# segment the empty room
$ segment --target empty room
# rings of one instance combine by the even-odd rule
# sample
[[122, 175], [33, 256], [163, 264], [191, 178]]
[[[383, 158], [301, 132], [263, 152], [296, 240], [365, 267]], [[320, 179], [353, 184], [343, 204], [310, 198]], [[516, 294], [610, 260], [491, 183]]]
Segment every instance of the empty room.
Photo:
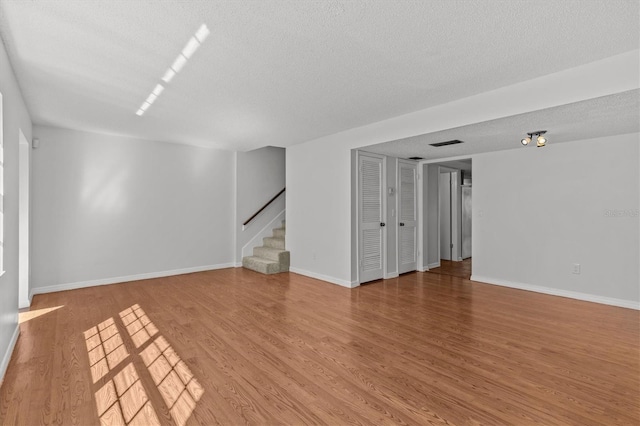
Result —
[[636, 0], [190, 0], [0, 0], [0, 425], [428, 425], [640, 425], [640, 3]]

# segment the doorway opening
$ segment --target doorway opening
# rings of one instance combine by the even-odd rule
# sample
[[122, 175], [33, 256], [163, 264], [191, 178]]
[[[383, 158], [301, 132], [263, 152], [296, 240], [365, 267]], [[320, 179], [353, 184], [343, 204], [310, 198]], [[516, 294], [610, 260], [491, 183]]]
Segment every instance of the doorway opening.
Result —
[[472, 159], [467, 159], [437, 163], [430, 163], [425, 165], [425, 173], [429, 182], [425, 191], [427, 202], [426, 218], [424, 222], [427, 229], [427, 260], [428, 272], [436, 274], [452, 276], [468, 279], [471, 277], [472, 258]]

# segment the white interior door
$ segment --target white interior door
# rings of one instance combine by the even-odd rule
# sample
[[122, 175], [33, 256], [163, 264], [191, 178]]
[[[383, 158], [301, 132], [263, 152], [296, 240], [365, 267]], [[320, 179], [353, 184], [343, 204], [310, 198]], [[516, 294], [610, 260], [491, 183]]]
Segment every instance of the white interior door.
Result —
[[383, 278], [384, 270], [383, 256], [384, 250], [384, 242], [383, 189], [383, 158], [360, 154], [359, 159], [359, 243], [360, 271], [359, 278], [360, 283], [366, 282]]
[[398, 271], [400, 274], [417, 270], [417, 193], [416, 189], [417, 183], [417, 173], [416, 164], [400, 161], [398, 163], [398, 176], [399, 192], [398, 203], [398, 218], [399, 222], [398, 233]]
[[452, 236], [451, 207], [451, 173], [440, 173], [439, 188], [439, 209], [440, 227], [439, 231], [440, 243], [440, 258], [444, 260], [452, 260]]

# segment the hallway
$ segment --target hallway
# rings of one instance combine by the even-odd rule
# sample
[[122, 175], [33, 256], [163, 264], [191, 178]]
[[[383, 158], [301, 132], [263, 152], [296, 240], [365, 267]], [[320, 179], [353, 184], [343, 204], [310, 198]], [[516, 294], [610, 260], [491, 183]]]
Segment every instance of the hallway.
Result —
[[439, 267], [430, 269], [427, 273], [452, 276], [466, 279], [470, 279], [471, 275], [471, 270], [472, 260], [473, 259], [469, 258], [462, 261], [455, 261], [441, 260], [441, 266]]

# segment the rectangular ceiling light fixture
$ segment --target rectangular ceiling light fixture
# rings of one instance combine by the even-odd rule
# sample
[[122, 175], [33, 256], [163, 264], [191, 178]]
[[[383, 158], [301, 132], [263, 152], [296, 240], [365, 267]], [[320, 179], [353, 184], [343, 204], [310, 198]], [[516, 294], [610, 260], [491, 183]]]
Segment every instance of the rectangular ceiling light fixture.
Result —
[[439, 147], [450, 145], [459, 144], [464, 142], [460, 140], [451, 140], [449, 141], [441, 142], [437, 143], [429, 144], [430, 146]]
[[189, 59], [195, 52], [195, 51], [199, 48], [200, 44], [196, 39], [195, 37], [191, 37], [191, 38], [187, 44], [183, 49], [182, 52], [182, 56], [183, 56], [187, 59]]
[[157, 96], [158, 96], [163, 92], [164, 88], [165, 87], [158, 83], [152, 92], [154, 94]]
[[179, 54], [176, 58], [171, 66], [171, 69], [177, 73], [183, 68], [187, 61], [187, 58], [181, 54]]
[[165, 83], [169, 83], [175, 75], [176, 73], [173, 69], [169, 68], [165, 73], [162, 78], [162, 79]]
[[[198, 49], [208, 36], [211, 33], [206, 24], [202, 24], [198, 29], [193, 37], [191, 37], [185, 46], [169, 68], [165, 72], [161, 78], [163, 82], [168, 84], [183, 67]], [[161, 84], [157, 84], [151, 93], [136, 113], [138, 116], [142, 116], [164, 90], [166, 88]]]

